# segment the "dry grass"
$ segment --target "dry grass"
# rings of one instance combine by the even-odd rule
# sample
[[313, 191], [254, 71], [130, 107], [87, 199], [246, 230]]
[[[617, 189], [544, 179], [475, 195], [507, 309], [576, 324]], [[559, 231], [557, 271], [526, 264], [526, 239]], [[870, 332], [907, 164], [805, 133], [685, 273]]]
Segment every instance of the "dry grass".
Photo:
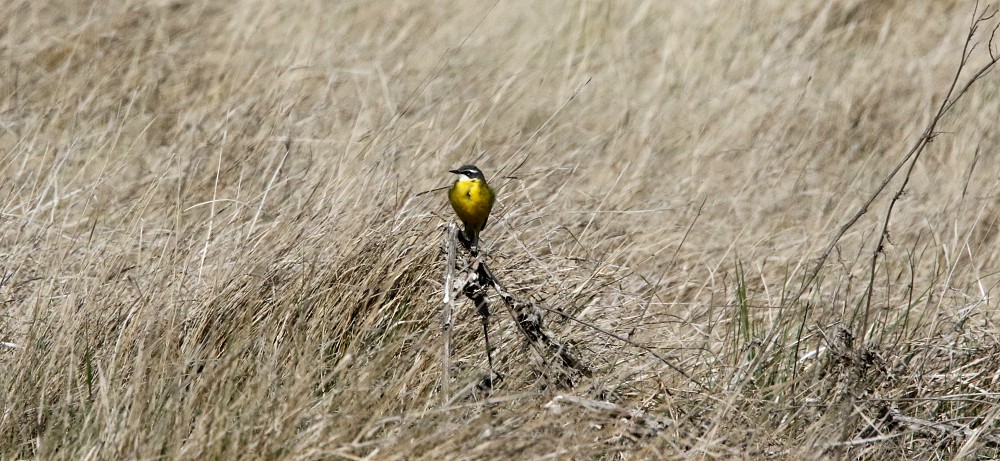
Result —
[[[1000, 457], [1000, 335], [995, 297], [1000, 279], [1000, 81], [994, 72], [978, 82], [939, 126], [893, 210], [889, 242], [878, 256], [870, 305], [866, 295], [873, 250], [898, 177], [838, 245], [800, 300], [793, 298], [818, 255], [920, 135], [946, 91], [958, 62], [974, 4], [964, 1], [529, 2], [360, 2], [159, 0], [116, 2], [10, 0], [2, 3], [0, 98], [0, 340], [21, 346], [0, 345], [0, 459], [554, 459], [741, 458], [985, 459]], [[488, 395], [471, 390], [487, 370], [478, 317], [468, 303], [456, 305], [450, 374], [443, 371], [441, 224], [452, 218], [442, 191], [449, 168], [471, 161], [482, 167], [500, 192], [492, 226], [483, 234], [492, 270], [518, 295], [639, 343], [687, 372], [703, 389], [649, 353], [551, 312], [545, 318], [556, 336], [575, 345], [595, 372], [568, 389], [554, 384], [495, 298], [491, 339], [504, 381]], [[982, 43], [971, 64], [989, 58]]]

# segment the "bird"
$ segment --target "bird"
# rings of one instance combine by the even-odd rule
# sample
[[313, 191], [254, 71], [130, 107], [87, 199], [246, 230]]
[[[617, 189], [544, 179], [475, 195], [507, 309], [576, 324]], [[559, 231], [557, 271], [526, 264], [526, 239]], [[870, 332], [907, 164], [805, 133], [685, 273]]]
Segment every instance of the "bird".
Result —
[[450, 188], [448, 194], [449, 200], [454, 210], [465, 227], [464, 232], [461, 236], [464, 241], [473, 252], [478, 251], [479, 235], [486, 225], [495, 200], [495, 194], [486, 181], [483, 173], [476, 165], [468, 164], [449, 171], [459, 176]]

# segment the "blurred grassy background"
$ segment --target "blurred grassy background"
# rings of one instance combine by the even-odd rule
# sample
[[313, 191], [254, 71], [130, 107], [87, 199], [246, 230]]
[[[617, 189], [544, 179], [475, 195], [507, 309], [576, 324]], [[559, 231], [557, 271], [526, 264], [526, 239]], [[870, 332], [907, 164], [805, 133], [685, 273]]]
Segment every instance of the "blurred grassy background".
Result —
[[[974, 2], [820, 1], [661, 2], [635, 1], [478, 2], [189, 0], [99, 2], [14, 0], [1, 4], [0, 51], [5, 69], [0, 75], [0, 339], [21, 347], [0, 346], [0, 453], [4, 459], [322, 459], [969, 458], [997, 458], [1000, 351], [993, 294], [997, 292], [1000, 83], [993, 72], [978, 82], [939, 126], [893, 211], [889, 242], [877, 260], [868, 331], [860, 327], [875, 242], [897, 180], [843, 238], [801, 300], [790, 301], [825, 246], [918, 138], [948, 90], [972, 19]], [[491, 337], [505, 381], [488, 396], [466, 391], [486, 370], [477, 317], [469, 305], [456, 312], [451, 393], [442, 395], [440, 224], [452, 219], [442, 188], [452, 179], [446, 170], [471, 161], [481, 166], [500, 195], [484, 239], [493, 269], [513, 291], [657, 350], [709, 389], [702, 389], [643, 351], [556, 315], [546, 318], [556, 335], [578, 346], [597, 373], [570, 390], [551, 385], [498, 303]], [[981, 42], [969, 65], [980, 66], [990, 57]], [[976, 38], [986, 41], [995, 19]]]

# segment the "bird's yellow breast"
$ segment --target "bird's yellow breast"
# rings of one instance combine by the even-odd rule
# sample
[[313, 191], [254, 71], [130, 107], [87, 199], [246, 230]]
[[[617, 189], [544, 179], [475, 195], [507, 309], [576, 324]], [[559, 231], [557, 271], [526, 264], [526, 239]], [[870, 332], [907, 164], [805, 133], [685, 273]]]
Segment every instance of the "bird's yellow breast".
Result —
[[496, 197], [483, 179], [457, 180], [449, 190], [449, 200], [456, 213], [465, 225], [476, 232], [481, 231], [485, 226]]

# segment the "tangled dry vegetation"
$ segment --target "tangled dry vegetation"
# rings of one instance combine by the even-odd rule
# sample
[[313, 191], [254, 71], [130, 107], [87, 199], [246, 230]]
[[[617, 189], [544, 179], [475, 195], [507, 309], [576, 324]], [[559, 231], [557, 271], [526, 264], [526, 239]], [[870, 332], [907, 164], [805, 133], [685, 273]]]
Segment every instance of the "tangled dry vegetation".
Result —
[[[374, 2], [156, 0], [115, 2], [14, 0], [2, 2], [0, 107], [0, 459], [987, 459], [1000, 457], [1000, 344], [996, 298], [1000, 276], [1000, 77], [991, 71], [958, 93], [997, 52], [996, 17], [984, 16], [956, 89], [949, 93], [975, 13], [992, 9], [966, 1], [616, 1]], [[453, 219], [443, 194], [449, 169], [469, 161], [483, 167], [500, 197], [484, 238], [489, 266], [512, 294], [537, 306], [550, 333], [585, 361], [589, 372], [558, 380], [491, 292], [493, 361], [504, 379], [488, 390], [478, 386], [488, 369], [476, 307], [456, 301], [450, 331], [442, 329], [445, 262], [441, 225]], [[932, 126], [948, 94], [962, 97]]]

